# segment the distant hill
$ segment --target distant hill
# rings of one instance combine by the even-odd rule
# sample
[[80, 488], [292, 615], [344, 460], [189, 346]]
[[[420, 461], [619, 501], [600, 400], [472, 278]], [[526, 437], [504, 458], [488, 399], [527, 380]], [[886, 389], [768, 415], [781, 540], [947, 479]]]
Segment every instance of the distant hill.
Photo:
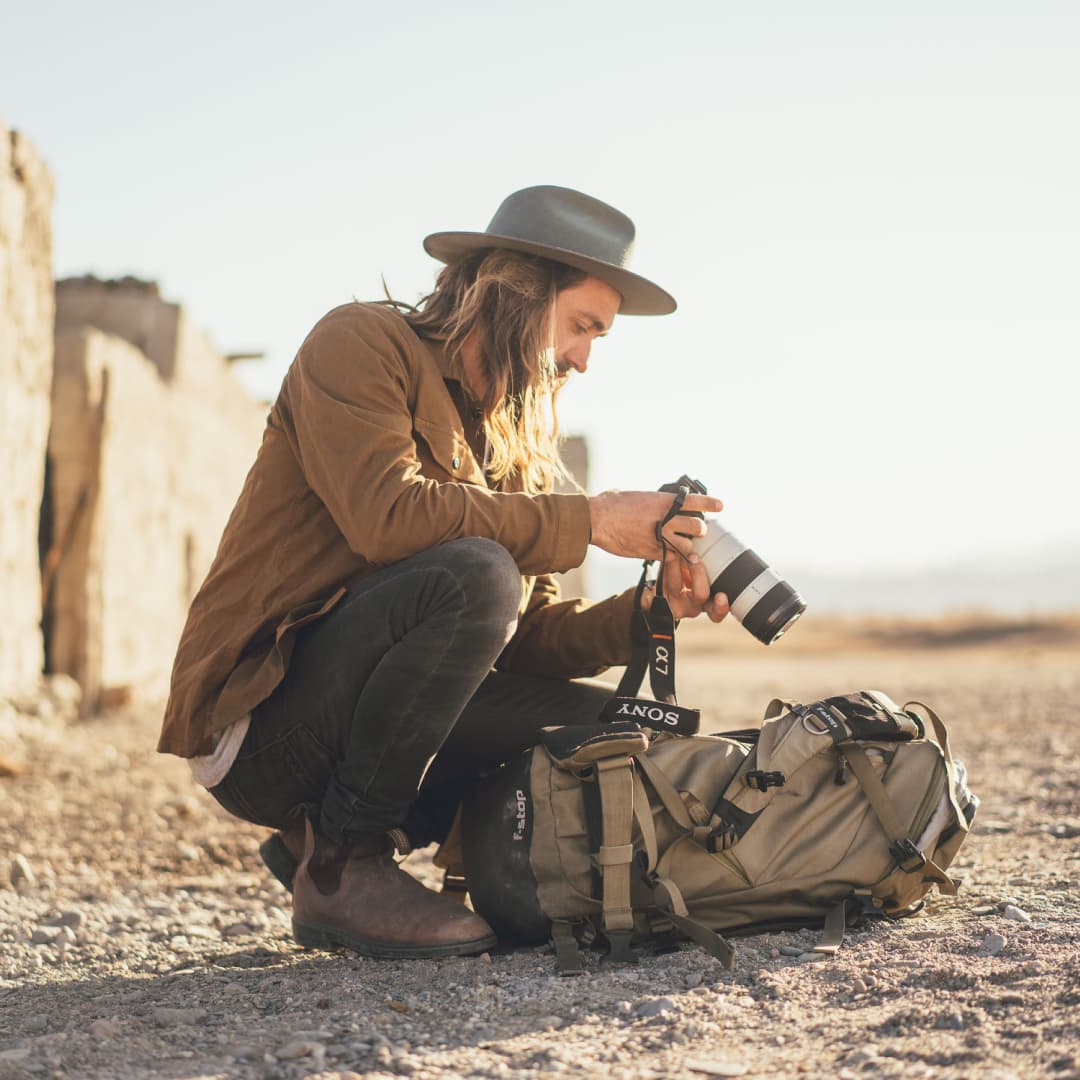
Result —
[[[908, 571], [881, 570], [827, 572], [784, 566], [784, 572], [815, 612], [843, 614], [935, 615], [946, 612], [973, 611], [1022, 614], [1080, 611], [1080, 537], [1074, 542], [1057, 543], [1008, 556], [978, 557], [948, 565]], [[635, 581], [635, 565], [624, 561], [590, 556], [586, 569], [590, 595], [601, 596], [624, 589]]]
[[842, 613], [871, 612], [894, 614], [932, 614], [951, 611], [981, 611], [1017, 614], [1059, 612], [1080, 610], [1080, 539], [1074, 544], [1058, 544], [1005, 556], [962, 561], [950, 565], [906, 572], [825, 573], [809, 571], [791, 575], [791, 580], [813, 606], [822, 611]]

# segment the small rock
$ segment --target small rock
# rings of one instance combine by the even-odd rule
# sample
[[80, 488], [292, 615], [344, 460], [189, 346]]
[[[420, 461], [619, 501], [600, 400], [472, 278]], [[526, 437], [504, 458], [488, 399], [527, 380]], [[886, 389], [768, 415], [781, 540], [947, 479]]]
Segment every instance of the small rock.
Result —
[[188, 1025], [194, 1025], [207, 1016], [206, 1009], [195, 1007], [188, 1008], [178, 1007], [163, 1007], [155, 1007], [152, 1012], [153, 1019], [161, 1026]]
[[325, 1056], [325, 1048], [322, 1044], [308, 1040], [296, 1040], [287, 1044], [275, 1053], [278, 1060], [292, 1060], [307, 1056], [320, 1057]]
[[780, 955], [796, 957], [803, 955], [805, 951], [802, 947], [785, 945], [779, 948]]
[[716, 1077], [739, 1077], [749, 1072], [749, 1065], [743, 1062], [736, 1061], [710, 1060], [688, 1060], [685, 1064], [686, 1068], [693, 1071]]
[[845, 1064], [850, 1065], [856, 1065], [865, 1064], [869, 1062], [875, 1062], [878, 1058], [877, 1052], [871, 1047], [863, 1047], [851, 1053], [846, 1059]]
[[537, 1027], [541, 1030], [548, 1030], [560, 1028], [563, 1024], [562, 1018], [555, 1016], [547, 1016], [536, 1021]]
[[934, 1022], [934, 1028], [941, 1030], [961, 1030], [965, 1027], [962, 1013], [951, 1011], [942, 1014], [937, 1017]]
[[1021, 923], [1029, 923], [1032, 921], [1030, 915], [1020, 907], [1010, 903], [1006, 905], [1003, 914], [1004, 918], [1013, 921]]
[[53, 944], [60, 938], [63, 928], [59, 927], [53, 927], [44, 926], [36, 928], [30, 937], [30, 944], [35, 945], [42, 945]]
[[995, 905], [989, 904], [977, 905], [972, 910], [973, 915], [984, 916], [992, 914], [997, 910]]
[[17, 853], [13, 858], [11, 865], [9, 878], [10, 882], [15, 888], [26, 887], [32, 887], [37, 883], [33, 870], [24, 855]]
[[121, 1032], [121, 1024], [114, 1018], [101, 1018], [90, 1024], [88, 1031], [94, 1037], [100, 1039], [107, 1039], [117, 1037]]
[[996, 956], [1000, 954], [1007, 944], [1007, 940], [1003, 935], [995, 933], [990, 933], [983, 941], [981, 948], [981, 952], [990, 956]]
[[221, 932], [224, 937], [229, 938], [244, 936], [251, 934], [252, 930], [249, 924], [245, 922], [237, 922], [225, 927]]
[[854, 993], [863, 993], [867, 992], [868, 988], [865, 982], [861, 978], [857, 977], [852, 980], [851, 988]]
[[634, 1010], [635, 1017], [648, 1017], [661, 1016], [675, 1009], [675, 1004], [670, 998], [663, 997], [644, 1002], [637, 1006]]
[[769, 951], [769, 957], [774, 959], [780, 957], [781, 955], [779, 948], [771, 948]]
[[198, 849], [192, 845], [182, 841], [177, 842], [177, 853], [182, 860], [189, 861], [196, 861], [200, 858], [200, 853]]
[[803, 952], [797, 957], [797, 962], [804, 963], [821, 962], [830, 959], [829, 954], [813, 951]]
[[42, 1014], [38, 1014], [28, 1018], [23, 1025], [24, 1032], [29, 1035], [40, 1035], [45, 1033], [48, 1029], [48, 1017]]
[[703, 981], [703, 974], [700, 972], [692, 972], [685, 977], [685, 984], [688, 989], [693, 989], [701, 985]]
[[76, 929], [80, 927], [84, 921], [84, 917], [82, 912], [78, 910], [68, 910], [61, 912], [55, 924]]

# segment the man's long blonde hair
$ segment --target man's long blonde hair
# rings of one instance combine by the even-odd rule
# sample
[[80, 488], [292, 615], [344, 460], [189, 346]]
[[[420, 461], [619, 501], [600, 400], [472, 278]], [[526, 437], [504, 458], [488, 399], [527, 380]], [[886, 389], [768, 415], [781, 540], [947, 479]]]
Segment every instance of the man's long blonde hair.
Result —
[[472, 337], [478, 348], [485, 388], [483, 398], [474, 403], [482, 412], [488, 448], [485, 470], [491, 481], [532, 493], [550, 492], [557, 477], [566, 475], [558, 453], [556, 397], [560, 382], [555, 353], [555, 300], [560, 290], [582, 283], [588, 276], [582, 271], [543, 258], [506, 250], [484, 249], [446, 265], [438, 275], [434, 291], [403, 315], [419, 336], [444, 341], [451, 372], [462, 377], [461, 346]]

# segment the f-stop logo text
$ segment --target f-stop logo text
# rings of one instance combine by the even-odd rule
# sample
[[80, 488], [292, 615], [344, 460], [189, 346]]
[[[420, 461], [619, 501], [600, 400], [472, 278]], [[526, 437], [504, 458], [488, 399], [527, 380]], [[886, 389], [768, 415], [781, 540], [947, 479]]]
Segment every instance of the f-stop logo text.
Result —
[[516, 841], [520, 841], [525, 839], [527, 824], [527, 801], [525, 793], [519, 788], [516, 792], [516, 811], [515, 815], [516, 823], [516, 827], [512, 837]]

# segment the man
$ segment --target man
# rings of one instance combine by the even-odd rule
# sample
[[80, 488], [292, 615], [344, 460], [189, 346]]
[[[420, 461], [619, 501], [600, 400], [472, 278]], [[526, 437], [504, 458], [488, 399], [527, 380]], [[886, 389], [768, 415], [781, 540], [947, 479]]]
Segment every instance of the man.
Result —
[[[592, 342], [609, 331], [616, 314], [668, 314], [676, 305], [664, 290], [625, 268], [634, 233], [632, 221], [602, 202], [568, 189], [538, 186], [509, 195], [485, 232], [436, 233], [425, 240], [425, 250], [445, 263], [433, 293], [415, 310], [394, 304], [346, 304], [323, 317], [302, 345], [269, 415], [261, 448], [223, 535], [215, 562], [193, 603], [179, 647], [159, 750], [192, 758], [193, 773], [228, 811], [280, 831], [264, 849], [270, 867], [294, 887], [294, 932], [302, 944], [347, 946], [373, 956], [437, 956], [480, 952], [496, 942], [486, 922], [447, 894], [429, 891], [396, 866], [392, 853], [445, 837], [462, 783], [531, 746], [546, 724], [593, 722], [611, 690], [573, 679], [628, 661], [632, 592], [597, 603], [561, 600], [552, 575], [580, 565], [589, 543], [634, 560], [662, 556], [654, 531], [671, 498], [657, 492], [551, 493], [559, 466], [554, 431], [554, 396], [571, 371], [585, 372]], [[674, 617], [725, 617], [726, 598], [711, 598], [704, 569], [688, 551], [703, 522], [685, 517], [665, 531], [672, 550], [663, 570]], [[718, 499], [690, 495], [687, 511], [721, 510]]]

